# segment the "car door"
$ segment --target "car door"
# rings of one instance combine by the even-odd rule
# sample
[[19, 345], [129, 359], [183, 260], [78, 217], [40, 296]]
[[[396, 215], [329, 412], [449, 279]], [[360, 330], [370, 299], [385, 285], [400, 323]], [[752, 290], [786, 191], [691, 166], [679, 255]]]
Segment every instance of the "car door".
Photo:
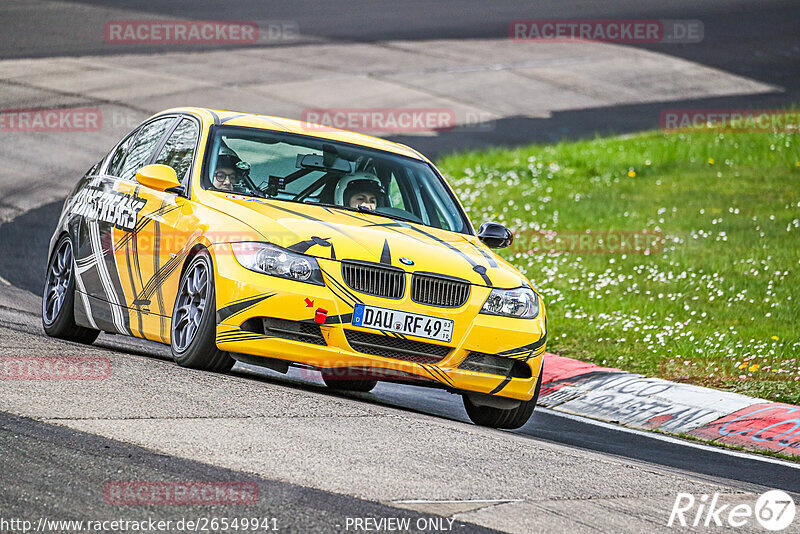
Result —
[[154, 119], [142, 125], [123, 140], [109, 156], [98, 174], [85, 181], [73, 202], [78, 227], [72, 233], [76, 242], [76, 288], [83, 306], [76, 305], [76, 314], [82, 315], [82, 321], [93, 327], [105, 331], [139, 335], [131, 319], [128, 279], [123, 275], [126, 265], [120, 251], [125, 249], [124, 243], [137, 233], [142, 214], [159, 202], [134, 181], [135, 172], [151, 159], [155, 150], [178, 119], [175, 115]]
[[[100, 164], [92, 168], [79, 182], [70, 196], [66, 207], [69, 231], [73, 247], [76, 269], [75, 273], [76, 295], [74, 311], [77, 323], [92, 328], [112, 332], [129, 333], [123, 310], [114, 310], [110, 303], [114, 301], [121, 302], [122, 289], [120, 285], [113, 254], [109, 254], [110, 224], [105, 221], [108, 213], [101, 213], [100, 209], [107, 209], [108, 201], [116, 196], [115, 181], [107, 176], [105, 169], [119, 162], [125, 155], [135, 140], [139, 131], [137, 127], [121, 141]], [[101, 236], [105, 236], [106, 247]]]
[[[147, 205], [139, 212], [136, 228], [126, 233], [119, 234], [115, 244], [115, 250], [128, 306], [130, 310], [131, 329], [134, 335], [165, 343], [169, 343], [169, 323], [177, 289], [177, 279], [185, 254], [184, 247], [194, 229], [181, 226], [182, 208], [188, 200], [177, 191], [158, 191], [140, 184], [135, 179], [135, 169], [142, 167], [138, 162], [134, 165], [123, 165], [120, 171], [121, 187], [129, 190], [131, 195], [145, 199]], [[143, 163], [155, 163], [169, 166], [174, 169], [179, 180], [187, 185], [197, 147], [199, 135], [199, 121], [191, 117], [181, 116], [169, 127], [166, 137], [156, 144], [151, 156]]]

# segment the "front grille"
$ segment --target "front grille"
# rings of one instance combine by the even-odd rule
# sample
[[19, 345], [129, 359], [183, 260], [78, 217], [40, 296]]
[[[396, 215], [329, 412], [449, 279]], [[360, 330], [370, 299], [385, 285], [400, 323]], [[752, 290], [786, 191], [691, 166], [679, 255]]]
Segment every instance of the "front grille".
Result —
[[357, 291], [368, 294], [387, 298], [398, 299], [402, 298], [405, 290], [405, 272], [400, 269], [372, 264], [347, 261], [342, 261], [342, 268], [343, 277], [348, 286]]
[[470, 352], [466, 358], [458, 367], [460, 369], [502, 376], [510, 376], [513, 378], [531, 378], [532, 374], [529, 366], [523, 362], [516, 360], [479, 352]]
[[379, 356], [418, 363], [431, 364], [439, 362], [451, 352], [451, 347], [415, 341], [383, 335], [345, 329], [346, 338], [351, 347], [358, 352]]
[[264, 335], [319, 345], [327, 345], [322, 333], [319, 324], [264, 317], [254, 317], [244, 322], [240, 327], [241, 330], [253, 332]]
[[469, 297], [469, 282], [436, 274], [415, 273], [411, 280], [411, 300], [423, 304], [445, 308], [457, 308], [464, 305]]
[[470, 290], [470, 286], [469, 282], [439, 275], [415, 273], [412, 278], [411, 298], [415, 302], [434, 306], [455, 308], [464, 305], [467, 301]]

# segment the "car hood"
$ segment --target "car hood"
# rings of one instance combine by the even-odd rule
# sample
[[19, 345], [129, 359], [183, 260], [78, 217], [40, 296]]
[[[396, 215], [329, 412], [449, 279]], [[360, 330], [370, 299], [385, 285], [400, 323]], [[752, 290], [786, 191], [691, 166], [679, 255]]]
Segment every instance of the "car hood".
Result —
[[339, 260], [355, 260], [387, 264], [412, 272], [421, 271], [449, 275], [467, 280], [474, 284], [506, 288], [518, 287], [528, 282], [517, 270], [496, 255], [475, 237], [384, 217], [319, 206], [261, 199], [229, 194], [210, 193], [205, 203], [238, 219], [254, 229], [267, 241], [291, 250], [320, 258]]

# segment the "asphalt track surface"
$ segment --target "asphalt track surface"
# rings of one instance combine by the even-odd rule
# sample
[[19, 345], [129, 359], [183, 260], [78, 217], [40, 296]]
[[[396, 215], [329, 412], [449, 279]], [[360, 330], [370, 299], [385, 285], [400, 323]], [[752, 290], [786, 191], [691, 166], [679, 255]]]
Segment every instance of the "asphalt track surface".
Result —
[[[61, 520], [87, 520], [109, 521], [121, 518], [119, 507], [107, 502], [104, 495], [109, 473], [114, 473], [116, 480], [155, 480], [167, 482], [180, 482], [188, 480], [235, 481], [241, 484], [254, 484], [257, 488], [258, 500], [246, 508], [247, 517], [268, 521], [282, 531], [321, 532], [345, 529], [348, 517], [397, 517], [399, 512], [396, 508], [365, 500], [242, 474], [198, 462], [156, 454], [143, 448], [0, 412], [0, 440], [4, 445], [3, 473], [0, 477], [4, 490], [0, 502], [3, 517], [45, 518]], [[185, 519], [232, 517], [225, 505], [191, 505], [173, 506], [152, 504], [138, 507], [135, 514], [125, 514], [128, 521], [178, 521]], [[491, 532], [491, 530], [468, 524], [454, 524], [453, 528], [461, 532]], [[401, 515], [416, 524], [418, 520], [435, 517], [404, 510]]]
[[[297, 24], [303, 42], [336, 43], [401, 40], [507, 38], [510, 21], [532, 19], [689, 19], [703, 21], [704, 41], [694, 44], [643, 44], [627, 45], [673, 56], [780, 87], [779, 91], [766, 94], [671, 101], [672, 108], [741, 109], [778, 109], [800, 101], [800, 44], [795, 33], [800, 24], [800, 11], [795, 0], [681, 0], [666, 2], [627, 0], [603, 2], [550, 0], [533, 2], [522, 0], [487, 3], [480, 0], [447, 1], [373, 2], [369, 0], [320, 2], [312, 0], [293, 2], [265, 2], [250, 0], [226, 4], [222, 15], [219, 2], [209, 0], [141, 1], [87, 0], [82, 2], [10, 0], [0, 5], [3, 34], [0, 59], [8, 58], [110, 55], [132, 52], [129, 46], [104, 43], [101, 30], [107, 21], [167, 17], [175, 19], [273, 21], [289, 21]], [[556, 112], [546, 118], [506, 117], [493, 123], [491, 135], [458, 129], [429, 138], [394, 135], [390, 139], [409, 144], [431, 157], [454, 150], [491, 145], [520, 145], [536, 141], [551, 142], [566, 138], [592, 137], [596, 134], [626, 133], [659, 128], [658, 116], [664, 105], [657, 103], [643, 103]], [[145, 45], [135, 47], [137, 52], [160, 52], [171, 48]], [[187, 46], [180, 49], [202, 51], [210, 47]], [[219, 76], [225, 78], [225, 68], [221, 65]]]
[[[0, 441], [3, 445], [0, 509], [5, 517], [75, 519], [154, 518], [173, 521], [193, 517], [225, 517], [232, 513], [224, 506], [147, 506], [123, 511], [102, 501], [102, 489], [112, 473], [114, 480], [232, 480], [257, 483], [261, 497], [257, 505], [246, 509], [249, 516], [274, 517], [278, 524], [297, 531], [340, 531], [349, 517], [399, 517], [425, 520], [437, 516], [395, 507], [365, 499], [229, 470], [201, 461], [193, 461], [147, 450], [131, 444], [65, 428], [28, 418], [0, 413]], [[687, 481], [686, 491], [692, 491], [700, 480], [749, 493], [760, 493], [768, 489], [782, 489], [800, 496], [800, 468], [743, 454], [731, 454], [712, 448], [678, 440], [667, 441], [649, 433], [624, 431], [613, 425], [605, 425], [539, 408], [529, 423], [515, 432], [496, 432], [499, 443], [509, 433], [541, 443], [563, 446], [578, 454], [597, 453], [607, 460], [619, 461], [675, 475]], [[238, 363], [231, 374], [267, 388], [280, 385], [323, 399], [344, 398], [379, 409], [396, 409], [414, 416], [469, 423], [459, 397], [440, 390], [382, 383], [370, 394], [337, 394], [327, 389], [320, 381], [293, 370], [287, 375]], [[95, 345], [122, 355], [144, 356], [154, 364], [169, 358], [167, 348], [154, 343], [105, 335]], [[25, 248], [36, 251], [27, 270], [34, 273], [44, 271], [42, 247], [46, 247], [46, 229], [53, 225], [58, 206], [46, 206], [22, 216], [27, 228], [40, 226], [39, 242]], [[0, 320], [0, 325], [36, 336], [33, 345], [46, 350], [50, 342], [40, 331], [35, 313], [16, 311], [13, 324]], [[0, 244], [14, 243], [12, 231], [18, 224], [0, 226]], [[14, 280], [20, 286], [35, 290], [40, 281], [36, 276]], [[457, 521], [459, 532], [482, 531], [469, 522]], [[0, 254], [7, 269], [10, 255], [0, 246]], [[576, 479], [580, 486], [580, 473], [552, 474]], [[28, 258], [18, 256], [19, 265], [27, 264]], [[215, 381], [219, 375], [209, 375], [208, 380]]]
[[[800, 15], [796, 2], [685, 1], [673, 2], [518, 2], [488, 3], [468, 0], [454, 10], [451, 2], [403, 4], [364, 2], [289, 2], [285, 3], [241, 2], [226, 7], [224, 18], [219, 16], [218, 2], [5, 2], [0, 8], [3, 31], [0, 59], [116, 54], [129, 51], [84, 37], [110, 19], [159, 17], [243, 20], [295, 20], [306, 37], [317, 42], [495, 38], [507, 36], [509, 20], [536, 18], [665, 18], [702, 19], [707, 40], [700, 45], [648, 45], [644, 47], [783, 88], [773, 93], [671, 102], [672, 107], [767, 108], [796, 103], [800, 94], [800, 45], [796, 36]], [[102, 503], [102, 486], [111, 473], [123, 480], [248, 480], [258, 484], [261, 497], [257, 509], [248, 509], [248, 514], [276, 516], [278, 524], [294, 531], [341, 531], [345, 517], [429, 517], [344, 492], [323, 490], [196, 461], [30, 418], [4, 413], [0, 415], [0, 488], [0, 515], [23, 517], [56, 516], [60, 519], [111, 518], [120, 511]], [[578, 456], [597, 457], [601, 462], [620, 463], [685, 480], [683, 491], [690, 491], [700, 481], [744, 492], [759, 493], [773, 487], [800, 494], [800, 470], [781, 463], [668, 441], [641, 433], [633, 433], [539, 409], [530, 422], [519, 431], [490, 433], [500, 444], [512, 436], [535, 443], [563, 447]], [[555, 113], [546, 119], [504, 117], [490, 136], [453, 132], [430, 138], [394, 137], [432, 154], [460, 148], [490, 144], [513, 144], [590, 136], [596, 133], [622, 133], [657, 127], [652, 121], [660, 104], [641, 104]], [[459, 398], [445, 392], [383, 383], [371, 394], [335, 395], [316, 381], [238, 365], [231, 374], [266, 390], [277, 385], [323, 401], [344, 399], [371, 410], [403, 413], [460, 424], [468, 421]], [[41, 206], [0, 227], [0, 277], [18, 288], [39, 294], [46, 257], [46, 246], [61, 205], [57, 202]], [[46, 338], [36, 323], [30, 304], [5, 310], [7, 332], [29, 335], [41, 350], [57, 350], [59, 346]], [[147, 356], [155, 366], [166, 356], [162, 346], [103, 335], [97, 346], [133, 357]], [[218, 515], [225, 512], [205, 507], [157, 508], [137, 510], [164, 519], [201, 515]], [[581, 473], [544, 473], [542, 477], [566, 477], [580, 489]], [[482, 531], [476, 524], [462, 523], [458, 531]], [[210, 374], [206, 379], [214, 384], [225, 378]], [[613, 529], [599, 519], [597, 529]], [[626, 523], [617, 523], [613, 528], [626, 530]]]
[[[72, 519], [157, 518], [161, 520], [232, 515], [224, 506], [141, 506], [123, 511], [103, 501], [103, 488], [110, 480], [135, 481], [175, 481], [198, 480], [249, 482], [259, 485], [258, 504], [247, 508], [247, 516], [275, 517], [282, 530], [311, 531], [336, 531], [348, 517], [433, 517], [370, 501], [261, 477], [147, 450], [131, 444], [65, 428], [28, 418], [0, 412], [0, 441], [3, 451], [0, 484], [5, 489], [0, 496], [1, 517]], [[549, 444], [563, 445], [577, 455], [599, 453], [605, 461], [620, 461], [644, 470], [669, 474], [687, 482], [686, 491], [694, 491], [698, 484], [707, 483], [756, 494], [769, 488], [786, 490], [800, 497], [800, 468], [776, 461], [739, 453], [731, 454], [689, 442], [667, 441], [643, 432], [631, 432], [539, 408], [530, 422], [516, 432], [496, 432], [498, 443], [510, 434], [533, 440], [540, 448]], [[260, 388], [282, 387], [326, 401], [348, 400], [375, 410], [396, 409], [414, 416], [464, 423], [468, 421], [458, 396], [442, 391], [383, 383], [369, 394], [341, 394], [329, 391], [319, 380], [292, 370], [287, 376], [252, 366], [237, 364], [230, 374]], [[124, 357], [144, 357], [144, 366], [156, 366], [168, 358], [168, 350], [155, 343], [104, 335], [94, 344], [100, 349], [109, 349]], [[35, 336], [46, 348], [48, 340], [38, 329], [36, 314], [15, 312], [9, 320], [6, 308], [0, 311], [0, 327]], [[482, 531], [474, 525], [465, 523], [457, 528], [462, 532]], [[554, 473], [558, 476], [581, 480], [580, 473]], [[219, 375], [200, 373], [205, 381], [215, 381]], [[108, 402], [126, 402], [111, 397]]]

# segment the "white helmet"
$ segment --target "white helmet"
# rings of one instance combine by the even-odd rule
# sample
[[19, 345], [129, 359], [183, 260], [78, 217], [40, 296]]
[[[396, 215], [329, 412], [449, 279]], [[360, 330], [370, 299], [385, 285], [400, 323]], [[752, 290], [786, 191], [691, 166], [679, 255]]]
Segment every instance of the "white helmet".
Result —
[[379, 201], [386, 196], [383, 188], [378, 178], [374, 174], [363, 171], [358, 171], [353, 174], [342, 177], [337, 184], [334, 193], [334, 203], [342, 206], [346, 206], [354, 191], [366, 189], [374, 191]]

